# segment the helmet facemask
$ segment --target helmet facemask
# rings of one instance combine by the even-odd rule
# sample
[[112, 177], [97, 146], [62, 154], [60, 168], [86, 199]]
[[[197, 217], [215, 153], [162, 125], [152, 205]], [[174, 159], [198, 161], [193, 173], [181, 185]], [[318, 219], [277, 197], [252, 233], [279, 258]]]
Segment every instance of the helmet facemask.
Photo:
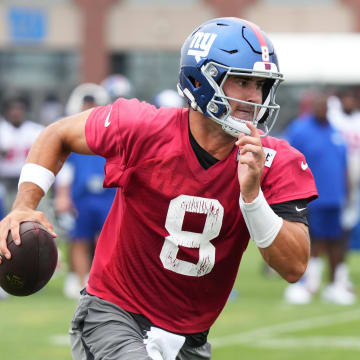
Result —
[[[211, 99], [206, 106], [206, 115], [216, 122], [220, 124], [225, 132], [237, 138], [241, 132], [250, 135], [250, 131], [246, 124], [246, 120], [236, 118], [231, 115], [232, 111], [229, 100], [253, 107], [253, 116], [250, 122], [262, 131], [261, 136], [263, 137], [268, 135], [276, 121], [280, 107], [275, 101], [275, 95], [278, 87], [283, 78], [282, 74], [276, 71], [253, 70], [229, 67], [211, 61], [201, 67], [201, 72], [215, 92]], [[223, 90], [224, 85], [229, 76], [235, 76], [257, 78], [265, 79], [263, 90], [263, 104], [250, 102], [226, 96]], [[219, 72], [222, 74], [219, 81]]]
[[[232, 17], [224, 17], [210, 20], [199, 26], [195, 31], [191, 33], [182, 46], [181, 53], [178, 90], [187, 100], [190, 106], [221, 125], [224, 132], [236, 137], [242, 132], [249, 133], [249, 129], [246, 125], [246, 121], [252, 122], [260, 131], [261, 136], [267, 136], [276, 121], [280, 107], [275, 101], [275, 94], [280, 83], [283, 79], [283, 75], [279, 71], [279, 66], [275, 50], [269, 38], [258, 26], [248, 21]], [[232, 98], [224, 94], [223, 87], [229, 77], [236, 76], [254, 78], [264, 80], [262, 100], [258, 103]], [[231, 114], [242, 115], [236, 108], [247, 108], [246, 112], [252, 113], [252, 119], [244, 115], [245, 119], [237, 119]], [[234, 108], [234, 102], [236, 106], [233, 110], [231, 104]]]

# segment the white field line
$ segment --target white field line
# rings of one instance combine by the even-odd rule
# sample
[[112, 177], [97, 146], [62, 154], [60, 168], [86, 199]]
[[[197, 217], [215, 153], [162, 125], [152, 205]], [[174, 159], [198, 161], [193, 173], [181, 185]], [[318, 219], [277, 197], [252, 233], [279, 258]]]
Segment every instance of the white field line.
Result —
[[[231, 345], [246, 344], [246, 343], [254, 345], [258, 347], [275, 348], [300, 348], [305, 347], [320, 348], [324, 347], [331, 348], [339, 348], [360, 350], [360, 337], [338, 337], [334, 336], [322, 337], [282, 338], [280, 339], [275, 337], [285, 333], [290, 333], [295, 331], [299, 331], [360, 320], [360, 309], [356, 310], [316, 317], [306, 319], [292, 322], [278, 324], [232, 335], [210, 339], [209, 340], [213, 348], [225, 347]], [[69, 335], [61, 334], [50, 336], [50, 343], [60, 346], [70, 346]]]
[[284, 333], [305, 330], [313, 328], [317, 328], [326, 326], [360, 320], [360, 309], [356, 310], [316, 317], [314, 317], [302, 320], [278, 324], [266, 327], [256, 329], [236, 334], [215, 338], [209, 340], [213, 347], [218, 347], [255, 342], [269, 338], [275, 337]]
[[269, 348], [273, 348], [277, 349], [282, 348], [330, 348], [345, 349], [360, 350], [360, 337], [342, 337], [328, 336], [326, 337], [313, 337], [291, 338], [272, 338], [268, 339], [260, 340], [255, 343], [257, 347]]
[[[312, 337], [310, 338], [284, 338], [278, 339], [274, 338], [270, 339], [259, 340], [254, 343], [257, 347], [268, 348], [281, 349], [302, 348], [330, 348], [347, 349], [360, 350], [360, 337]], [[70, 346], [69, 335], [55, 335], [50, 338], [50, 342], [55, 345], [60, 346]]]
[[54, 335], [50, 337], [49, 342], [52, 344], [60, 346], [70, 346], [70, 337], [69, 335], [61, 334], [57, 334], [59, 335]]

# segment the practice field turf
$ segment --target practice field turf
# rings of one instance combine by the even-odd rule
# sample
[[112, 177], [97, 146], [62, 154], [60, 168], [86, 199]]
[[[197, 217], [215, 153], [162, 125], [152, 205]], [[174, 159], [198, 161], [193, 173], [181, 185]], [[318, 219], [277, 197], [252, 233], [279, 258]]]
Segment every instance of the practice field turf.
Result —
[[[360, 308], [358, 304], [348, 307], [324, 304], [319, 297], [315, 298], [312, 304], [305, 306], [291, 306], [283, 302], [282, 294], [287, 283], [276, 276], [265, 278], [261, 271], [262, 263], [260, 256], [252, 243], [245, 255], [235, 288], [239, 295], [233, 300], [229, 301], [224, 311], [210, 332], [210, 339], [213, 345], [213, 360], [247, 360], [251, 359], [272, 360], [346, 360], [356, 360], [360, 358]], [[76, 303], [63, 297], [62, 290], [63, 274], [57, 273], [45, 289], [34, 295], [24, 298], [13, 297], [0, 301], [0, 360], [71, 360], [67, 333]], [[360, 297], [360, 252], [350, 255], [350, 267], [352, 278], [357, 287], [357, 292]]]

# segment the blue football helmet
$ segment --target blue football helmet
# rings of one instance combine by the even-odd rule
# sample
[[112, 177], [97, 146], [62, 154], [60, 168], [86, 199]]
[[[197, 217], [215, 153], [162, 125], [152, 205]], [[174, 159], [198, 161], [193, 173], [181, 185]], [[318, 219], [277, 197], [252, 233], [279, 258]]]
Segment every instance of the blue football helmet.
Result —
[[[237, 18], [228, 17], [214, 19], [206, 22], [193, 31], [191, 35], [185, 40], [181, 50], [178, 91], [180, 95], [184, 96], [193, 109], [201, 112], [221, 125], [225, 132], [236, 137], [242, 132], [251, 134], [244, 120], [231, 116], [232, 110], [228, 100], [235, 100], [248, 106], [254, 106], [252, 123], [264, 132], [263, 136], [268, 135], [276, 120], [280, 107], [275, 101], [275, 93], [284, 76], [279, 71], [278, 60], [273, 46], [269, 39], [258, 26], [248, 21]], [[254, 77], [265, 79], [262, 91], [262, 103], [254, 103], [228, 97], [223, 93], [223, 86], [229, 76]]]

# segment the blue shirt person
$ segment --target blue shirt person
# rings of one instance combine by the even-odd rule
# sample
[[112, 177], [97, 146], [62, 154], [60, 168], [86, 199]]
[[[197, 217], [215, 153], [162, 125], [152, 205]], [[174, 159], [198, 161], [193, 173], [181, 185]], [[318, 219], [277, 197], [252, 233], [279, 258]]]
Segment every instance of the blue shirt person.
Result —
[[308, 204], [308, 217], [311, 240], [311, 256], [306, 273], [300, 282], [289, 286], [285, 292], [285, 299], [292, 303], [308, 303], [315, 292], [319, 290], [321, 284], [322, 268], [321, 256], [326, 255], [329, 260], [329, 267], [330, 283], [324, 290], [322, 294], [325, 301], [346, 305], [352, 304], [355, 300], [355, 295], [349, 290], [351, 286], [345, 261], [348, 248], [348, 238], [343, 228], [341, 220], [342, 210], [347, 198], [347, 149], [345, 140], [340, 132], [329, 123], [327, 116], [327, 96], [318, 93], [314, 98], [312, 112], [293, 120], [285, 132], [285, 137], [291, 145], [304, 154], [308, 163], [300, 165], [304, 168], [309, 166], [313, 174], [320, 198]]

